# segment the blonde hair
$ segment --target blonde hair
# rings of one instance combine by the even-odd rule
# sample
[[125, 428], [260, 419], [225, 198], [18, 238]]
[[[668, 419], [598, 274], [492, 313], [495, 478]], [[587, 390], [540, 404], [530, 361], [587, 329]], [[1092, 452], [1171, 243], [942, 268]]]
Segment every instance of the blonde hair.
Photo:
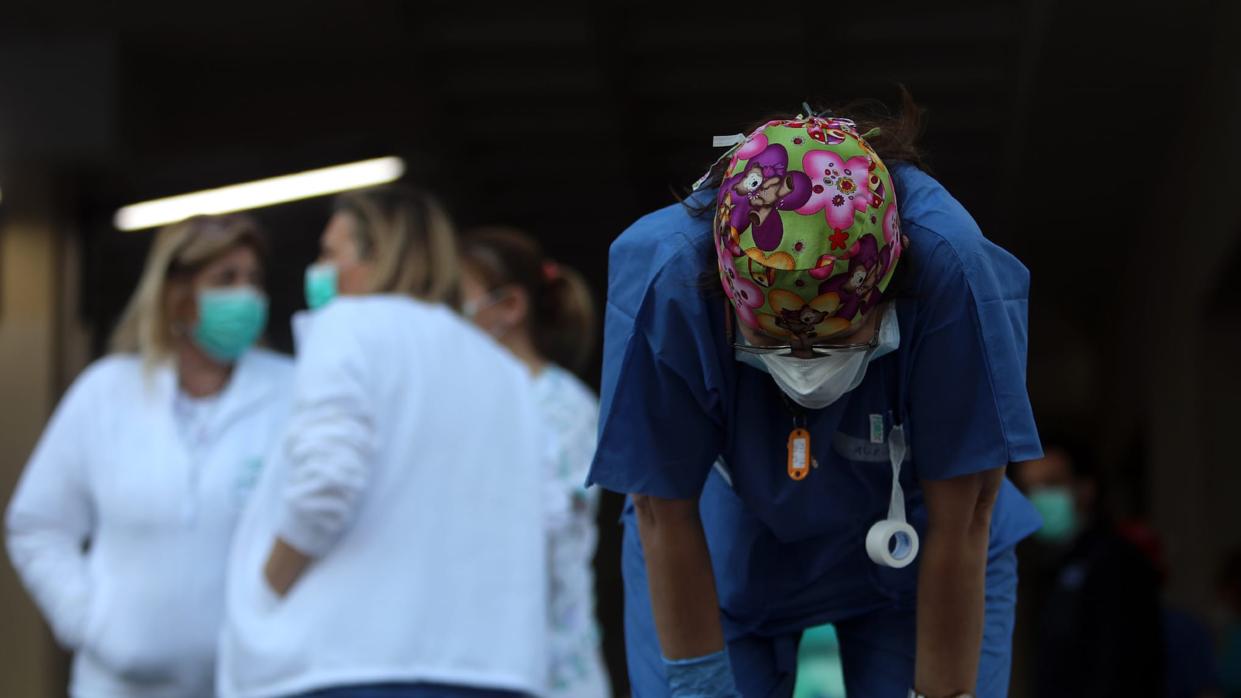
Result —
[[453, 223], [441, 204], [428, 192], [397, 185], [391, 185], [342, 194], [334, 204], [335, 213], [348, 213], [355, 219], [355, 238], [360, 258], [375, 263], [370, 291], [376, 293], [399, 293], [430, 302], [443, 303], [455, 308], [459, 302], [459, 283], [460, 265]]
[[196, 216], [161, 229], [148, 253], [142, 277], [111, 337], [110, 348], [112, 352], [140, 354], [148, 368], [172, 356], [175, 336], [173, 312], [189, 293], [188, 279], [208, 265], [239, 246], [249, 246], [262, 258], [265, 251], [264, 235], [257, 222], [244, 214]]

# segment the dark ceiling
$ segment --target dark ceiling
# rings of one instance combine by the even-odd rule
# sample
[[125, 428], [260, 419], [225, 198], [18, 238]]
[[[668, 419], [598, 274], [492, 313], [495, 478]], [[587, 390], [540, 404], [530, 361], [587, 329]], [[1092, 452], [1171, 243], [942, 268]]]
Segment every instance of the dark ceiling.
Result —
[[[93, 245], [95, 281], [87, 311], [102, 335], [127, 293], [148, 236], [115, 233], [108, 222], [115, 207], [137, 200], [388, 153], [405, 155], [414, 180], [444, 196], [462, 225], [501, 221], [532, 229], [561, 261], [579, 266], [603, 289], [607, 243], [638, 214], [671, 201], [714, 158], [709, 136], [737, 131], [763, 115], [797, 110], [804, 99], [826, 104], [873, 96], [894, 103], [900, 81], [929, 112], [926, 144], [934, 169], [984, 222], [996, 220], [1005, 193], [997, 186], [1020, 151], [1043, 25], [1041, 3], [973, 2], [896, 12], [860, 12], [808, 6], [776, 13], [751, 6], [735, 12], [656, 2], [504, 5], [390, 2], [304, 4], [289, 12], [260, 3], [228, 9], [186, 8], [173, 17], [120, 8], [69, 13], [32, 2], [0, 31], [31, 56], [76, 51], [89, 67], [67, 75], [72, 94], [94, 84], [86, 109], [60, 94], [58, 133], [81, 133], [82, 147], [68, 152], [50, 136], [57, 172]], [[275, 269], [275, 280], [292, 293], [276, 299], [279, 311], [296, 303], [297, 274], [311, 255], [326, 206], [321, 200], [263, 210], [289, 265]], [[40, 112], [26, 123], [47, 123]], [[278, 345], [288, 336], [275, 328]]]

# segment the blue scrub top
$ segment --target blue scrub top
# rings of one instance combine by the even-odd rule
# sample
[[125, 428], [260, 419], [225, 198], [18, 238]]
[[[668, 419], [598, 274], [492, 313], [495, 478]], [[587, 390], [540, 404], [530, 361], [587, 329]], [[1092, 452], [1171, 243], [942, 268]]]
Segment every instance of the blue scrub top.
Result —
[[[899, 571], [878, 567], [864, 554], [867, 528], [886, 516], [892, 475], [886, 442], [876, 443], [873, 427], [882, 419], [884, 440], [895, 421], [903, 422], [911, 447], [901, 474], [910, 522], [925, 536], [926, 512], [919, 480], [946, 479], [1040, 457], [1041, 451], [1025, 384], [1029, 271], [1011, 255], [984, 238], [971, 216], [939, 183], [915, 167], [900, 164], [891, 170], [910, 247], [902, 258], [903, 292], [894, 300], [900, 327], [900, 349], [871, 362], [862, 384], [830, 407], [805, 411], [817, 467], [800, 483], [787, 476], [787, 440], [794, 423], [771, 376], [736, 361], [725, 336], [726, 301], [719, 287], [709, 213], [697, 217], [680, 203], [644, 216], [619, 237], [611, 247], [601, 399], [600, 440], [588, 481], [617, 492], [699, 500], [729, 636], [750, 632], [776, 633], [831, 621], [894, 603], [912, 603], [918, 564]], [[992, 518], [991, 553], [1004, 552], [1041, 525], [1032, 507], [1006, 479]], [[714, 192], [702, 192], [693, 201], [714, 201]]]

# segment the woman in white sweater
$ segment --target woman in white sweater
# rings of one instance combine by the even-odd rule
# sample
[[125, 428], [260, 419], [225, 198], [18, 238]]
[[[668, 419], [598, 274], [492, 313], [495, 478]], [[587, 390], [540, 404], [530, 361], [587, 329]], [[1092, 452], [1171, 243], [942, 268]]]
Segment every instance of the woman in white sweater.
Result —
[[198, 217], [160, 231], [148, 258], [143, 278], [113, 338], [114, 353], [90, 365], [64, 396], [28, 463], [7, 512], [8, 555], [61, 645], [75, 653], [69, 692], [75, 698], [179, 698], [212, 696], [218, 634], [223, 613], [225, 566], [234, 525], [279, 425], [285, 420], [292, 379], [291, 361], [252, 346], [264, 329], [267, 314], [260, 233], [253, 221], [243, 216]]
[[578, 271], [547, 258], [538, 242], [522, 231], [499, 226], [473, 230], [463, 237], [463, 313], [500, 342], [527, 366], [535, 380], [535, 394], [540, 413], [539, 427], [551, 450], [543, 472], [548, 513], [546, 524], [551, 579], [548, 614], [548, 695], [554, 698], [607, 698], [612, 694], [601, 651], [601, 635], [595, 615], [595, 579], [592, 565], [597, 543], [596, 521], [599, 490], [583, 486], [595, 451], [598, 413], [598, 397], [570, 371], [580, 370], [594, 347], [595, 310], [591, 291]]
[[307, 298], [313, 312], [297, 321], [298, 348], [294, 410], [280, 456], [267, 468], [240, 526], [230, 570], [228, 616], [221, 652], [218, 693], [225, 698], [296, 696], [439, 698], [540, 695], [544, 684], [545, 558], [535, 409], [528, 372], [504, 350], [454, 313], [459, 267], [451, 222], [430, 196], [402, 188], [385, 188], [342, 196], [323, 235], [320, 262], [307, 271]]

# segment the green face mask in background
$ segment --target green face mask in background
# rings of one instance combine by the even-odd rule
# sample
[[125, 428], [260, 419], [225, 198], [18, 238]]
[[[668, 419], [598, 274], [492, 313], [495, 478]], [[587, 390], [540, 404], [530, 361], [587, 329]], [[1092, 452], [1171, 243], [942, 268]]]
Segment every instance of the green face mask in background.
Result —
[[260, 338], [265, 328], [268, 314], [268, 299], [263, 293], [249, 286], [234, 288], [206, 289], [198, 292], [198, 320], [192, 335], [194, 341], [204, 352], [217, 361], [231, 363], [235, 361]]
[[1028, 497], [1043, 519], [1043, 526], [1034, 536], [1047, 542], [1056, 543], [1066, 542], [1074, 536], [1078, 529], [1078, 519], [1073, 495], [1069, 487], [1046, 487], [1031, 490]]
[[338, 272], [334, 264], [320, 263], [312, 265], [306, 269], [305, 278], [305, 294], [308, 307], [312, 310], [316, 310], [326, 305], [338, 295]]

